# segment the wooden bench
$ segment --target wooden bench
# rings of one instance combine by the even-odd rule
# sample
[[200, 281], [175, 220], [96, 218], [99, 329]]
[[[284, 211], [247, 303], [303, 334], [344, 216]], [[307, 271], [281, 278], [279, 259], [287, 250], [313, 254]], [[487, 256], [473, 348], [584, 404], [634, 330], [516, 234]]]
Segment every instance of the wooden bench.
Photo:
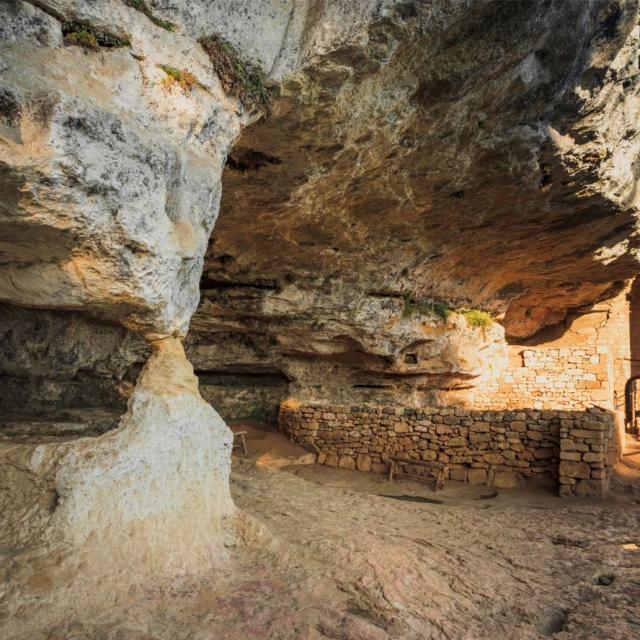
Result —
[[394, 476], [399, 477], [407, 477], [424, 481], [425, 477], [421, 475], [409, 473], [402, 470], [402, 464], [421, 466], [427, 468], [436, 481], [435, 487], [435, 491], [443, 490], [445, 477], [449, 466], [442, 462], [420, 460], [394, 456], [389, 458], [390, 462], [389, 473], [389, 481], [393, 480]]
[[[233, 431], [234, 440], [232, 448], [234, 449], [241, 446], [245, 455], [248, 453], [246, 442], [246, 437], [247, 431]], [[236, 442], [236, 438], [239, 438], [240, 442]]]

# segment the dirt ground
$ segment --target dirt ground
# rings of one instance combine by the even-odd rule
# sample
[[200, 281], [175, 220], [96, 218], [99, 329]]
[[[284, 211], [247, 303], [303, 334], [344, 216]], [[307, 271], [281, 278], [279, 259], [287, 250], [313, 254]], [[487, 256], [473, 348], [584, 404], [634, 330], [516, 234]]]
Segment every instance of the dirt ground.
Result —
[[640, 491], [630, 486], [635, 478], [628, 478], [608, 500], [558, 498], [549, 487], [497, 491], [450, 482], [437, 494], [429, 484], [404, 480], [391, 483], [379, 475], [333, 469], [308, 463], [310, 458], [277, 435], [248, 427], [249, 456], [237, 451], [231, 482], [235, 502], [256, 525], [246, 544], [233, 549], [232, 560], [210, 577], [142, 589], [105, 608], [104, 616], [65, 622], [28, 640], [269, 640], [428, 640], [523, 639], [552, 637], [558, 639], [640, 639]]

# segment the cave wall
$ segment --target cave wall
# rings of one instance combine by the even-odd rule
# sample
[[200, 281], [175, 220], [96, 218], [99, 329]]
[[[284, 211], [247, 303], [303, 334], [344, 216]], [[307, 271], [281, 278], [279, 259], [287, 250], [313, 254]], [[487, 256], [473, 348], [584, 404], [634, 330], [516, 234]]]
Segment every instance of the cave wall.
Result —
[[[265, 284], [212, 283], [203, 277], [202, 303], [193, 318], [186, 343], [189, 356], [196, 369], [204, 374], [236, 378], [239, 385], [249, 392], [263, 380], [280, 379], [289, 393], [301, 398], [335, 401], [397, 399], [413, 405], [435, 401], [444, 389], [466, 388], [506, 366], [506, 350], [503, 329], [497, 322], [481, 328], [470, 326], [464, 316], [454, 314], [445, 321], [408, 310], [404, 298], [373, 292], [363, 293], [329, 285], [318, 291], [312, 288], [302, 289], [294, 284], [281, 287]], [[248, 398], [245, 413], [253, 412], [259, 407]], [[269, 396], [269, 387], [262, 386], [263, 392]], [[241, 385], [243, 374], [248, 384]]]
[[[336, 50], [321, 48], [281, 81], [271, 117], [246, 128], [231, 153], [223, 175], [224, 200], [205, 258], [201, 302], [192, 323], [190, 354], [209, 372], [277, 371], [289, 379], [292, 394], [324, 400], [393, 398], [414, 404], [481, 388], [489, 378], [498, 379], [507, 357], [502, 330], [511, 343], [521, 344], [547, 327], [558, 325], [614, 297], [637, 272], [638, 94], [638, 2], [382, 3], [363, 36]], [[430, 314], [405, 316], [403, 298], [408, 295], [418, 299], [432, 299], [456, 309], [481, 309], [491, 314], [498, 328], [483, 335], [456, 323], [445, 326]]]
[[150, 352], [149, 347], [141, 337], [119, 325], [109, 324], [74, 311], [31, 310], [7, 304], [0, 304], [0, 405], [3, 417], [53, 416], [69, 409], [101, 408], [111, 410], [119, 417], [126, 409], [126, 403], [138, 375]]
[[0, 459], [0, 564], [3, 574], [0, 633], [31, 637], [79, 609], [89, 616], [103, 605], [108, 594], [120, 594], [149, 577], [193, 575], [224, 561], [226, 544], [236, 539], [239, 516], [228, 492], [232, 435], [216, 411], [203, 399], [181, 343], [198, 300], [203, 257], [218, 210], [221, 174], [227, 152], [245, 123], [256, 117], [225, 91], [196, 35], [115, 0], [100, 2], [61, 0], [30, 2], [15, 0], [0, 5]]
[[[638, 268], [638, 3], [634, 0], [475, 2], [456, 0], [258, 1], [152, 0], [144, 12], [121, 0], [7, 0], [0, 7], [0, 375], [3, 413], [37, 416], [37, 427], [3, 432], [0, 444], [1, 558], [10, 568], [0, 610], [25, 637], [70, 605], [84, 610], [137, 576], [195, 574], [227, 558], [240, 518], [228, 493], [231, 435], [218, 414], [200, 395], [191, 360], [210, 399], [235, 418], [271, 412], [284, 389], [307, 401], [392, 400], [415, 407], [473, 391], [508, 368], [507, 338], [524, 340], [615, 295]], [[211, 35], [227, 40], [240, 56], [236, 71], [259, 65], [273, 98], [260, 110], [231, 92], [198, 39]], [[123, 410], [127, 411], [108, 430], [59, 435], [41, 425], [61, 410]], [[474, 326], [468, 311], [489, 313], [492, 322]], [[37, 597], [42, 583], [51, 586], [47, 599]]]

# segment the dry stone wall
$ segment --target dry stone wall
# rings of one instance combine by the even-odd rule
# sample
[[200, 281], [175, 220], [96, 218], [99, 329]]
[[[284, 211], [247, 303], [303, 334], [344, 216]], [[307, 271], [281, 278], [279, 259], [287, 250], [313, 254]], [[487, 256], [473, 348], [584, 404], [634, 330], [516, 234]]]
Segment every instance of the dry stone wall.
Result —
[[612, 447], [614, 427], [610, 414], [596, 410], [586, 411], [581, 418], [574, 420], [560, 420], [560, 446], [559, 487], [560, 495], [576, 495], [603, 494], [608, 488], [610, 473], [613, 462], [613, 451]]
[[[528, 409], [507, 411], [473, 410], [456, 407], [429, 407], [413, 408], [373, 405], [357, 405], [300, 404], [290, 400], [281, 404], [279, 416], [279, 428], [292, 440], [318, 454], [317, 463], [348, 469], [384, 472], [391, 456], [399, 456], [414, 460], [430, 460], [444, 463], [448, 466], [447, 477], [454, 480], [506, 488], [522, 486], [526, 478], [545, 478], [560, 479], [563, 494], [574, 492], [602, 492], [606, 488], [608, 443], [613, 433], [613, 421], [610, 413], [594, 408], [583, 411], [536, 410]], [[424, 469], [417, 465], [411, 472], [424, 473]]]

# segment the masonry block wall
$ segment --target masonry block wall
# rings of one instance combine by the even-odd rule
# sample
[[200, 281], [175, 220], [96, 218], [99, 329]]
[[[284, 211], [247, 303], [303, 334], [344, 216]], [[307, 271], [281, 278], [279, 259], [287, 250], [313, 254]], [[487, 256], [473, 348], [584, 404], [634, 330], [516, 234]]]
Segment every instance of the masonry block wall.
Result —
[[[580, 467], [569, 464], [563, 467], [561, 480], [564, 492], [601, 492], [604, 487], [600, 473], [606, 470], [604, 461], [606, 441], [613, 433], [613, 422], [609, 413], [594, 409], [583, 411], [546, 411], [530, 410], [492, 411], [472, 410], [456, 407], [428, 407], [414, 408], [368, 405], [349, 406], [341, 405], [311, 404], [301, 405], [290, 400], [281, 404], [278, 424], [285, 435], [305, 448], [317, 452], [319, 464], [365, 471], [385, 472], [390, 457], [399, 456], [416, 460], [435, 460], [448, 465], [447, 476], [451, 479], [506, 488], [521, 486], [526, 478], [537, 477], [558, 480], [563, 459], [561, 441], [570, 445], [571, 453], [566, 462], [579, 463]], [[415, 473], [424, 473], [424, 469], [416, 465]], [[574, 460], [577, 450], [579, 444], [580, 458]], [[596, 482], [585, 484], [582, 480], [592, 479]]]
[[612, 450], [614, 424], [610, 413], [596, 410], [589, 410], [572, 420], [560, 419], [560, 442], [559, 489], [560, 495], [575, 494], [579, 495], [604, 494], [608, 488], [611, 468], [613, 463]]
[[479, 381], [475, 388], [446, 396], [443, 404], [463, 404], [472, 408], [502, 409], [517, 406], [527, 406], [541, 410], [580, 410], [595, 405], [614, 410], [624, 410], [625, 401], [624, 394], [626, 382], [632, 377], [640, 375], [640, 279], [625, 288], [619, 295], [579, 314], [570, 314], [564, 324], [549, 328], [536, 337], [536, 345], [509, 344], [509, 360], [507, 369], [494, 377]]
[[499, 409], [516, 406], [527, 406], [539, 410], [569, 410], [584, 409], [593, 405], [609, 405], [613, 397], [610, 380], [610, 350], [608, 344], [528, 348], [524, 347], [510, 347], [508, 370], [498, 379], [490, 380], [470, 394], [468, 404], [476, 408]]
[[493, 377], [479, 381], [475, 387], [442, 395], [439, 402], [444, 406], [410, 407], [368, 405], [348, 406], [317, 402], [301, 406], [293, 402], [282, 403], [278, 421], [281, 430], [293, 440], [318, 453], [318, 463], [350, 469], [384, 471], [390, 456], [399, 455], [412, 459], [435, 460], [448, 464], [448, 476], [452, 479], [503, 487], [518, 486], [527, 478], [546, 477], [557, 481], [561, 495], [603, 493], [607, 489], [614, 452], [614, 420], [611, 411], [624, 409], [624, 389], [628, 378], [640, 374], [640, 331], [634, 331], [634, 320], [640, 329], [640, 282], [629, 286], [614, 299], [598, 304], [588, 311], [570, 316], [562, 326], [550, 327], [537, 337], [535, 345], [510, 345], [508, 369]]

